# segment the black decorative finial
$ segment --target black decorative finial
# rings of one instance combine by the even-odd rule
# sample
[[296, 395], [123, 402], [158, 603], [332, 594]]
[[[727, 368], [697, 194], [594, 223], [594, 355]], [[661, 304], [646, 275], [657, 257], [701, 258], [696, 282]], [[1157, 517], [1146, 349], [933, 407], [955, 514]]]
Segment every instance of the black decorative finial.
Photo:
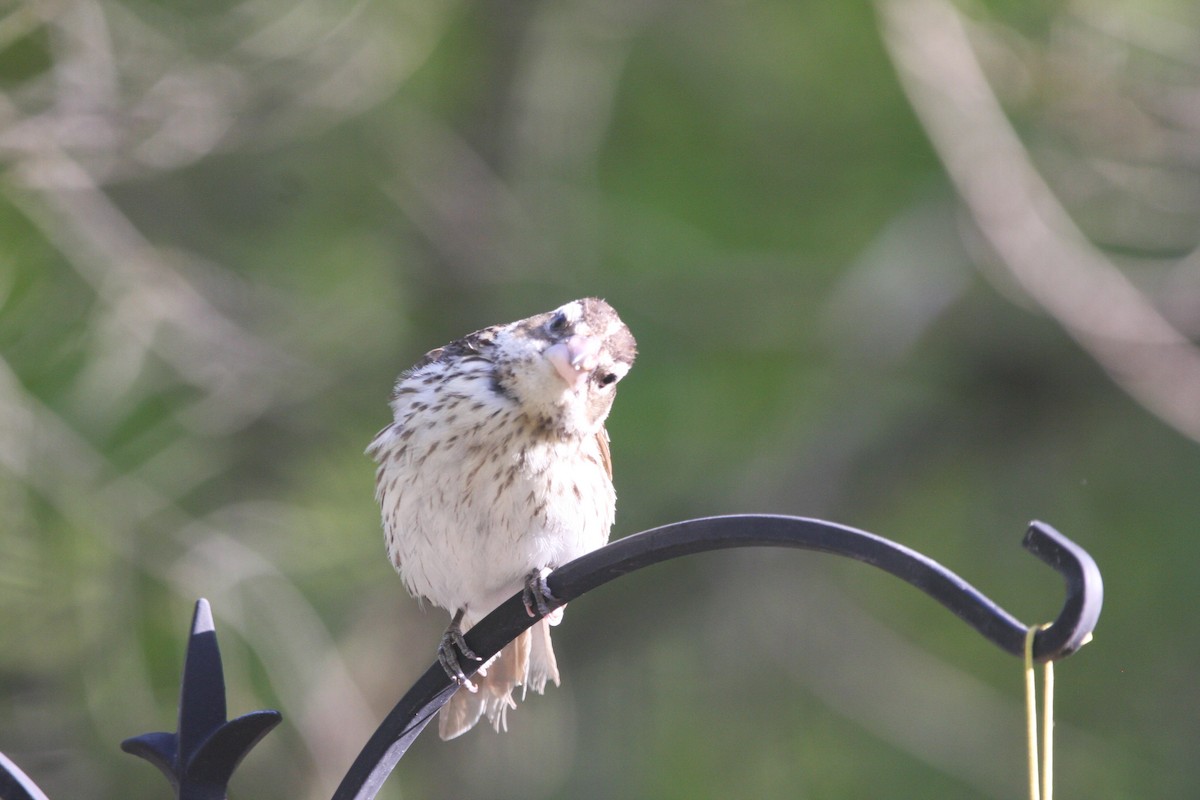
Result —
[[150, 761], [164, 773], [175, 789], [177, 800], [225, 800], [229, 778], [248, 751], [283, 718], [277, 710], [259, 710], [227, 722], [224, 677], [210, 606], [202, 597], [196, 604], [183, 672], [177, 733], [162, 732], [145, 734], [122, 741], [121, 749]]

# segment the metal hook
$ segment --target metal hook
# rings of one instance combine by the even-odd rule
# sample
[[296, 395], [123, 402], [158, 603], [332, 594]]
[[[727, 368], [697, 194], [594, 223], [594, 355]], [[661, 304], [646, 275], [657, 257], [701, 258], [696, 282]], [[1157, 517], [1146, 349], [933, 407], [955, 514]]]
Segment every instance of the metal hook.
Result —
[[[696, 519], [674, 523], [620, 539], [552, 571], [547, 582], [557, 602], [551, 608], [574, 600], [594, 588], [646, 566], [693, 553], [741, 547], [782, 546], [841, 555], [876, 566], [921, 589], [1006, 652], [1021, 656], [1028, 627], [950, 570], [918, 552], [874, 534], [822, 520], [778, 515], [736, 515]], [[1067, 598], [1055, 622], [1035, 635], [1033, 653], [1038, 662], [1056, 660], [1072, 653], [1086, 642], [1098, 620], [1103, 596], [1101, 574], [1088, 553], [1048, 525], [1033, 521], [1023, 541], [1024, 547], [1064, 576]], [[436, 662], [398, 703], [366, 745], [333, 796], [333, 800], [371, 800], [402, 755], [456, 689]], [[496, 609], [466, 634], [470, 647], [485, 661], [537, 620], [527, 615], [519, 592]]]
[[[1089, 640], [1098, 621], [1103, 601], [1103, 583], [1097, 564], [1084, 549], [1047, 524], [1033, 520], [1022, 542], [1024, 547], [1061, 574], [1066, 582], [1066, 598], [1060, 614], [1050, 626], [1039, 631], [1034, 637], [1033, 656], [1039, 662], [1057, 660], [1073, 653]], [[1019, 636], [1011, 632], [992, 640], [1014, 655], [1024, 655], [1023, 631]]]

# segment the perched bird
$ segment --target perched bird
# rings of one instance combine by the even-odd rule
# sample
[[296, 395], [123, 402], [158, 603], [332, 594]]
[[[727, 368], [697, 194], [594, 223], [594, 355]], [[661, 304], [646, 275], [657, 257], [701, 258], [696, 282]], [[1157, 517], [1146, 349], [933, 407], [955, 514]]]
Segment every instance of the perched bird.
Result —
[[466, 732], [485, 714], [497, 731], [504, 730], [515, 687], [542, 692], [547, 681], [560, 682], [548, 628], [561, 620], [561, 607], [537, 622], [480, 669], [473, 683], [462, 672], [460, 658], [477, 659], [461, 635], [516, 591], [524, 589], [528, 613], [546, 613], [548, 571], [606, 544], [614, 518], [615, 496], [605, 421], [613, 404], [616, 385], [632, 367], [637, 349], [633, 335], [607, 302], [587, 297], [524, 320], [486, 328], [432, 351], [400, 376], [390, 399], [395, 421], [382, 429], [366, 451], [378, 464], [376, 483], [388, 555], [410, 593], [450, 612], [453, 618], [438, 649], [439, 662], [460, 687], [440, 713], [439, 734], [446, 740]]

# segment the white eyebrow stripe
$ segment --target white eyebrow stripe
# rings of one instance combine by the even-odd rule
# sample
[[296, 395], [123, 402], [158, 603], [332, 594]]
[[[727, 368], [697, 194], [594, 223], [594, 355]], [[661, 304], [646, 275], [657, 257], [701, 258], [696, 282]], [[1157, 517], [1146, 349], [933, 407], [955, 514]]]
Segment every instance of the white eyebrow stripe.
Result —
[[582, 318], [583, 310], [582, 304], [578, 301], [573, 301], [560, 307], [555, 313], [563, 313], [571, 324], [577, 323]]

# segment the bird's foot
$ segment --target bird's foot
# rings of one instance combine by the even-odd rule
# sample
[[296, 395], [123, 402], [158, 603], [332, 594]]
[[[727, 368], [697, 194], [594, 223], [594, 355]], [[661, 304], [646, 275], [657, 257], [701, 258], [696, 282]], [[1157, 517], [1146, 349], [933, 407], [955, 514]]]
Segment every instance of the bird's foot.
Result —
[[460, 610], [454, 617], [452, 622], [443, 635], [437, 649], [438, 661], [448, 676], [459, 686], [465, 688], [471, 692], [477, 692], [477, 687], [465, 674], [460, 664], [459, 656], [476, 661], [483, 660], [466, 644], [461, 627], [461, 620], [464, 612]]
[[546, 579], [552, 570], [547, 568], [541, 569], [535, 568], [525, 576], [524, 589], [522, 595], [523, 604], [528, 615], [532, 617], [540, 615], [544, 617], [552, 613], [551, 604], [557, 605], [560, 601], [551, 593]]

